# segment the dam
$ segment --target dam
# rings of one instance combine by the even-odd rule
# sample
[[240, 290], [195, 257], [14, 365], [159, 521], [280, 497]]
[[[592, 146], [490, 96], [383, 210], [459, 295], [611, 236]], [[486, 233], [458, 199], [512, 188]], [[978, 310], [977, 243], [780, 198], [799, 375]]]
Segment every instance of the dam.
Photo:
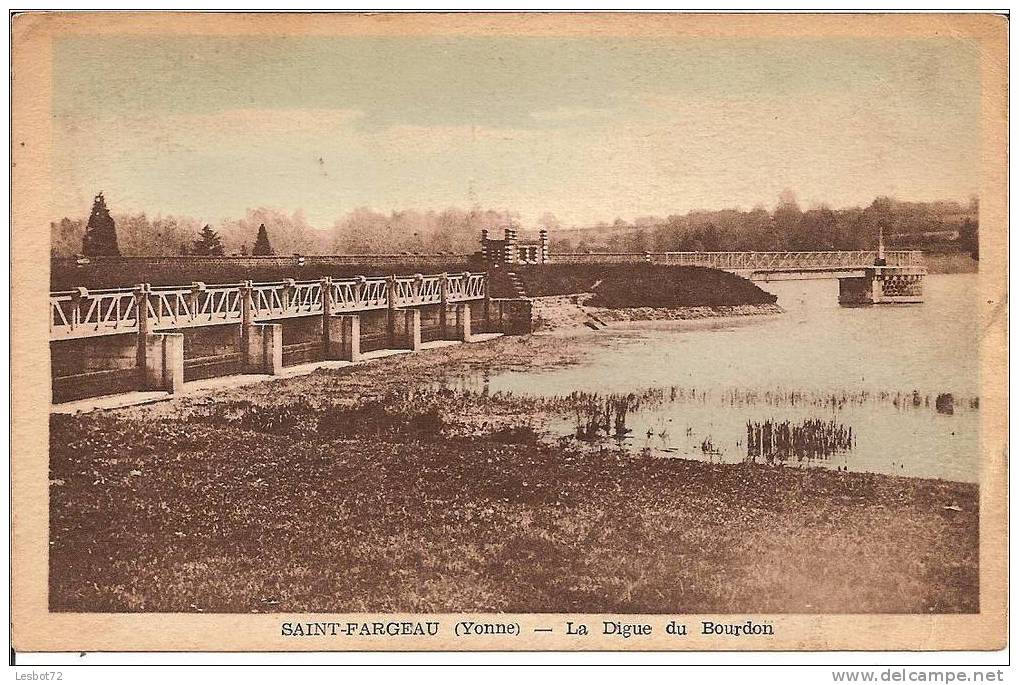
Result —
[[[481, 334], [524, 334], [532, 332], [532, 302], [513, 271], [519, 267], [549, 269], [572, 265], [625, 265], [700, 266], [726, 271], [756, 281], [796, 279], [838, 279], [838, 303], [844, 306], [921, 303], [926, 272], [921, 251], [741, 252], [592, 253], [550, 253], [547, 232], [535, 243], [520, 241], [515, 230], [507, 229], [504, 240], [496, 241], [483, 234], [481, 253], [454, 257], [463, 266], [489, 269], [411, 275], [323, 277], [313, 280], [287, 278], [265, 282], [208, 283], [196, 280], [184, 286], [141, 283], [130, 287], [68, 289], [50, 293], [49, 321], [53, 401], [59, 403], [93, 396], [141, 390], [179, 391], [185, 382], [235, 374], [278, 374], [285, 367], [320, 361], [360, 361], [365, 354], [389, 350], [414, 351], [437, 341], [472, 342]], [[170, 261], [179, 272], [225, 269], [263, 273], [268, 263], [264, 257], [182, 258], [99, 258], [89, 266], [114, 274], [123, 266], [136, 275], [163, 272]], [[271, 257], [272, 269], [292, 271], [396, 266], [384, 256], [295, 257]], [[493, 298], [490, 271], [515, 288]], [[417, 265], [450, 261], [448, 256], [414, 255]], [[61, 264], [61, 278], [73, 278], [75, 266]]]
[[90, 396], [137, 390], [179, 391], [186, 381], [236, 374], [277, 374], [286, 366], [322, 360], [359, 361], [366, 352], [385, 350], [420, 350], [426, 343], [447, 340], [470, 342], [483, 333], [530, 333], [529, 301], [489, 297], [487, 273], [467, 273], [333, 279], [207, 285], [198, 281], [183, 287], [139, 285], [132, 288], [64, 291], [50, 294], [50, 343], [54, 403]]

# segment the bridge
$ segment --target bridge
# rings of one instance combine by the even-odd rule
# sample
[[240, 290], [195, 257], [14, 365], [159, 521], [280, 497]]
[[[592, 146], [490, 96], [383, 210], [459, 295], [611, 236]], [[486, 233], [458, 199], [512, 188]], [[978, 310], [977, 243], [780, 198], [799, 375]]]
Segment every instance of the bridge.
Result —
[[839, 279], [839, 303], [846, 306], [864, 306], [876, 304], [915, 304], [923, 301], [923, 285], [926, 269], [922, 251], [885, 251], [882, 245], [874, 251], [722, 252], [675, 252], [556, 254], [552, 259], [552, 263], [581, 264], [608, 264], [645, 263], [678, 266], [700, 266], [732, 272], [749, 279], [761, 281], [796, 279]]
[[734, 272], [749, 278], [774, 274], [802, 274], [806, 277], [823, 278], [836, 278], [845, 273], [861, 274], [866, 269], [883, 262], [882, 266], [909, 269], [926, 270], [922, 251], [902, 251], [864, 250], [860, 251], [729, 252], [654, 252], [632, 253], [556, 253], [551, 258], [552, 263], [578, 264], [645, 263], [679, 266], [699, 266]]
[[[50, 294], [49, 324], [54, 402], [138, 389], [178, 392], [186, 381], [235, 374], [278, 374], [286, 366], [323, 361], [356, 362], [368, 353], [417, 349], [443, 340], [472, 341], [472, 314], [481, 333], [525, 333], [531, 330], [531, 303], [526, 298], [491, 298], [487, 272], [465, 272], [406, 276], [334, 278], [217, 284], [194, 282], [186, 286], [154, 286], [144, 283], [127, 288], [66, 290]], [[839, 279], [839, 303], [849, 306], [922, 302], [923, 254], [915, 251], [879, 251], [779, 252], [695, 252], [556, 254], [546, 268], [561, 264], [652, 264], [711, 267], [760, 280], [788, 277]], [[248, 258], [235, 258], [241, 268]], [[272, 258], [288, 263], [293, 258]]]
[[461, 274], [379, 278], [323, 279], [316, 281], [296, 281], [292, 279], [268, 283], [215, 284], [194, 283], [185, 287], [154, 287], [142, 284], [133, 288], [90, 290], [83, 288], [50, 294], [50, 340], [56, 340], [127, 333], [154, 332], [235, 323], [239, 324], [320, 315], [342, 314], [382, 309], [403, 309], [429, 305], [442, 305], [485, 299], [486, 273], [468, 273]]
[[49, 325], [52, 356], [54, 402], [135, 389], [178, 392], [185, 381], [238, 373], [278, 374], [283, 367], [310, 361], [358, 361], [368, 352], [391, 350], [417, 350], [431, 342], [447, 340], [468, 342], [478, 337], [472, 334], [472, 307], [483, 332], [530, 332], [530, 302], [489, 297], [487, 273], [466, 273], [350, 278], [207, 285], [198, 281], [187, 286], [162, 287], [140, 284], [132, 288], [89, 290], [84, 288], [51, 293]]
[[652, 262], [664, 264], [707, 267], [734, 272], [749, 278], [774, 274], [801, 274], [807, 277], [836, 278], [843, 274], [863, 275], [863, 271], [876, 265], [906, 269], [925, 269], [922, 251], [876, 251], [807, 251], [785, 252], [667, 252], [652, 256]]
[[776, 275], [804, 278], [839, 278], [848, 272], [861, 277], [865, 269], [877, 266], [919, 270], [924, 268], [922, 251], [885, 251], [881, 232], [877, 250], [837, 251], [805, 251], [765, 252], [756, 251], [728, 252], [623, 252], [551, 253], [549, 232], [544, 229], [538, 231], [538, 241], [522, 241], [515, 227], [507, 227], [501, 240], [492, 239], [488, 230], [481, 231], [481, 259], [490, 264], [611, 264], [646, 263], [683, 266], [699, 266], [734, 272], [748, 278], [770, 278]]
[[839, 280], [839, 303], [845, 306], [864, 306], [878, 304], [917, 304], [923, 302], [923, 284], [926, 268], [921, 251], [884, 251], [883, 240], [877, 251], [732, 252], [669, 252], [662, 254], [661, 264], [705, 266], [736, 273], [748, 279], [763, 281], [793, 279], [834, 278]]

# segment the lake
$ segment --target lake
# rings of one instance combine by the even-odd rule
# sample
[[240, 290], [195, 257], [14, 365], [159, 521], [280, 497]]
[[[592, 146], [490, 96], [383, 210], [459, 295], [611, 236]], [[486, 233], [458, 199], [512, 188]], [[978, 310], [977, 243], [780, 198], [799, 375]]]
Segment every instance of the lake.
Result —
[[[924, 304], [847, 308], [837, 305], [838, 283], [834, 280], [805, 280], [758, 283], [777, 297], [786, 314], [734, 319], [632, 323], [580, 335], [587, 346], [582, 364], [549, 371], [505, 372], [468, 380], [469, 385], [522, 394], [565, 395], [578, 390], [603, 393], [640, 393], [652, 388], [662, 389], [664, 401], [648, 403], [626, 417], [627, 437], [620, 442], [631, 449], [662, 456], [736, 462], [748, 459], [748, 423], [755, 427], [753, 435], [784, 425], [788, 432], [822, 424], [844, 436], [851, 429], [853, 436], [821, 459], [787, 454], [774, 460], [788, 466], [808, 466], [973, 482], [979, 481], [979, 364], [975, 274], [928, 275]], [[577, 417], [549, 417], [552, 429], [565, 435], [575, 432]]]

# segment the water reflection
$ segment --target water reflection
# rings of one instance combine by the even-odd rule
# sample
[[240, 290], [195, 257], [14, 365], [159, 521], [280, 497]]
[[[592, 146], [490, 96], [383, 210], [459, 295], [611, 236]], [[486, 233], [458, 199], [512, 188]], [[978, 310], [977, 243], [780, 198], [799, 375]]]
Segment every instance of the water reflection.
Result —
[[579, 416], [552, 412], [551, 427], [563, 435], [613, 438], [633, 449], [661, 455], [735, 462], [748, 458], [748, 425], [804, 427], [814, 422], [852, 429], [852, 448], [802, 458], [828, 468], [978, 482], [979, 394], [978, 322], [975, 303], [976, 275], [930, 275], [925, 285], [926, 303], [920, 306], [839, 308], [836, 281], [792, 281], [761, 284], [776, 294], [787, 313], [776, 317], [637, 324], [590, 333], [592, 344], [583, 365], [550, 371], [512, 371], [464, 380], [472, 389], [553, 397], [582, 392], [627, 395], [655, 389], [661, 401], [643, 400], [639, 406], [627, 406], [622, 424], [616, 411], [585, 424]]

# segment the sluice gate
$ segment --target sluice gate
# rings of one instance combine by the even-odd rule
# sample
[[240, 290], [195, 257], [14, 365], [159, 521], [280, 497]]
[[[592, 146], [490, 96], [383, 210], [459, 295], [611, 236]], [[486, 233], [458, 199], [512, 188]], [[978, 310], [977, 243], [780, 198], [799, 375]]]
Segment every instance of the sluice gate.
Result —
[[185, 381], [237, 374], [278, 374], [283, 367], [324, 360], [359, 361], [365, 352], [383, 349], [419, 350], [424, 342], [439, 340], [471, 341], [473, 332], [530, 333], [530, 302], [490, 298], [486, 272], [297, 281], [290, 279], [267, 283], [204, 284], [196, 281], [188, 286], [158, 287], [140, 284], [132, 288], [51, 292], [49, 321], [53, 402], [135, 390], [179, 391]]

